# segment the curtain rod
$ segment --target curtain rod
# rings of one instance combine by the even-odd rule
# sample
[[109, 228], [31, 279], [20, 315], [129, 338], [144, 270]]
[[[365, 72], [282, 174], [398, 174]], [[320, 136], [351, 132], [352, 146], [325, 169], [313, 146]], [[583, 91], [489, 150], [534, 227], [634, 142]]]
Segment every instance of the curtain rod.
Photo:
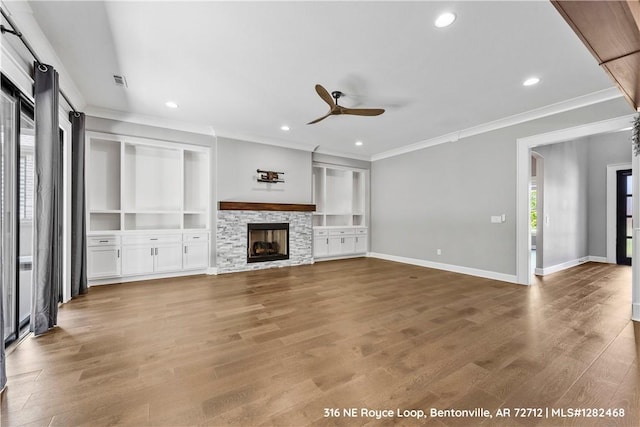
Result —
[[[7, 33], [14, 35], [20, 39], [23, 44], [36, 61], [37, 63], [41, 64], [43, 63], [29, 43], [23, 35], [19, 30], [16, 25], [13, 21], [7, 14], [4, 9], [0, 7], [0, 11], [2, 15], [7, 22], [11, 27], [11, 29], [6, 28], [4, 25], [0, 25], [0, 29], [2, 34]], [[70, 107], [74, 113], [78, 112], [69, 99], [59, 87], [59, 92], [60, 94]]]

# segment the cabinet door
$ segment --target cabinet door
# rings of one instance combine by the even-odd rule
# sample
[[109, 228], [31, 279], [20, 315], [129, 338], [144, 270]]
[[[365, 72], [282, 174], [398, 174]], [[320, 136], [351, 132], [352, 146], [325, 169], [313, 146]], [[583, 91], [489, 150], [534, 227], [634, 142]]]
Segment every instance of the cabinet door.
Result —
[[154, 247], [150, 246], [143, 246], [123, 245], [122, 250], [122, 274], [127, 275], [144, 274], [153, 273], [154, 269]]
[[367, 237], [362, 235], [360, 235], [355, 237], [355, 253], [363, 253], [367, 252]]
[[157, 243], [154, 251], [155, 259], [154, 271], [157, 272], [178, 271], [182, 269], [182, 244], [178, 243]]
[[342, 254], [342, 237], [329, 237], [328, 240], [328, 255], [330, 256], [334, 256]]
[[183, 269], [197, 269], [206, 268], [208, 265], [208, 242], [204, 241], [199, 242], [190, 242], [184, 244], [183, 263]]
[[350, 254], [355, 253], [355, 247], [356, 237], [354, 236], [346, 236], [342, 238], [341, 253], [344, 254]]
[[121, 267], [120, 248], [116, 246], [99, 246], [95, 247], [89, 247], [87, 250], [87, 278], [90, 279], [110, 277], [119, 276]]
[[318, 237], [314, 238], [314, 256], [316, 257], [320, 257], [327, 256], [329, 253], [329, 240], [326, 236], [324, 237]]

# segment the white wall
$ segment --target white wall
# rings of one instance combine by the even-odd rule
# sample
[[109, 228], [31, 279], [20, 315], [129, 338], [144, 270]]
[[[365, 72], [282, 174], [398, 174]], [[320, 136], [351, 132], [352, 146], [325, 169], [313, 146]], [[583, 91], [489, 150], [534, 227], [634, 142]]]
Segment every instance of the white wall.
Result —
[[[308, 151], [297, 150], [219, 137], [217, 144], [217, 164], [216, 168], [218, 200], [225, 201], [263, 202], [284, 203], [312, 203], [312, 153]], [[263, 183], [257, 182], [257, 169], [284, 172], [282, 176], [284, 183]]]
[[543, 174], [544, 184], [543, 218], [537, 219], [543, 222], [543, 250], [539, 252], [542, 257], [542, 268], [551, 267], [580, 259], [589, 255], [588, 250], [588, 143], [581, 141], [570, 141], [561, 143], [536, 147], [536, 151], [544, 157], [544, 170]]

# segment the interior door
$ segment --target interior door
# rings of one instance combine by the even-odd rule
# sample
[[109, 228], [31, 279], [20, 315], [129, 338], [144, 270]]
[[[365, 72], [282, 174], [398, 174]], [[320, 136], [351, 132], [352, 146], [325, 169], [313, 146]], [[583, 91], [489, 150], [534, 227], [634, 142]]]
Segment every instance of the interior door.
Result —
[[616, 233], [616, 254], [617, 264], [626, 265], [631, 265], [632, 257], [632, 214], [633, 210], [632, 191], [632, 172], [629, 168], [628, 170], [621, 170], [617, 172], [617, 184]]

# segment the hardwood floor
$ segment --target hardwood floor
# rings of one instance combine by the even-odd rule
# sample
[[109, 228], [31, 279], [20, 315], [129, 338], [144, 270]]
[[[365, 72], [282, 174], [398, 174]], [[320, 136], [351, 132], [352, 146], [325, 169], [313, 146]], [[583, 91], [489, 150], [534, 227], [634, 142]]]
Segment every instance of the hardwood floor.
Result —
[[[90, 288], [89, 294], [60, 307], [59, 326], [42, 338], [28, 338], [7, 356], [9, 383], [1, 404], [1, 426], [201, 425], [266, 426], [332, 425], [525, 426], [640, 426], [640, 326], [630, 321], [631, 268], [600, 264], [586, 264], [548, 277], [529, 287], [373, 259], [351, 259], [299, 267], [215, 276], [196, 276]], [[571, 408], [623, 409], [625, 416], [597, 418], [516, 418], [515, 408], [536, 408], [567, 411]], [[429, 417], [430, 409], [487, 409], [494, 417]], [[426, 419], [402, 418], [395, 411], [426, 410]], [[374, 413], [362, 417], [361, 407], [372, 411], [393, 410], [393, 418]], [[340, 417], [325, 418], [325, 407], [339, 410]], [[498, 408], [511, 408], [511, 417], [496, 417]], [[357, 417], [344, 417], [347, 408], [356, 408]]]

